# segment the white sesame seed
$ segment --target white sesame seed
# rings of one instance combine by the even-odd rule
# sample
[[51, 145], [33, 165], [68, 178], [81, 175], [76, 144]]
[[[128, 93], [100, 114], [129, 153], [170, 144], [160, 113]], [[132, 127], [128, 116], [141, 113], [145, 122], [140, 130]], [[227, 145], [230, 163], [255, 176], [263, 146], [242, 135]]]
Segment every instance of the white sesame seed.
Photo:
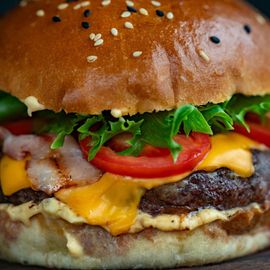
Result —
[[266, 23], [266, 20], [262, 15], [258, 14], [256, 15], [256, 19], [261, 25], [262, 23], [262, 25]]
[[157, 1], [151, 1], [152, 5], [153, 5], [157, 7], [161, 6], [161, 3]]
[[102, 6], [107, 6], [111, 4], [111, 0], [104, 0], [101, 2]]
[[130, 16], [131, 14], [132, 13], [128, 11], [124, 11], [121, 15], [122, 18], [126, 18]]
[[73, 7], [74, 10], [77, 10], [81, 8], [81, 3], [78, 4]]
[[89, 36], [90, 39], [93, 40], [94, 40], [94, 39], [96, 35], [93, 33], [92, 32]]
[[27, 6], [28, 2], [26, 0], [22, 0], [19, 4], [22, 8], [23, 7]]
[[95, 39], [96, 34], [95, 33], [91, 33], [89, 36], [90, 39], [93, 40]]
[[206, 62], [209, 62], [210, 60], [209, 56], [202, 50], [201, 51], [200, 49], [199, 54]]
[[38, 17], [42, 17], [46, 15], [45, 14], [44, 10], [38, 10], [37, 9], [36, 14]]
[[114, 118], [118, 118], [122, 117], [122, 111], [118, 109], [113, 109], [111, 110], [111, 114]]
[[81, 7], [85, 7], [90, 5], [90, 1], [85, 1], [81, 2]]
[[111, 34], [114, 36], [118, 36], [118, 30], [116, 28], [112, 28], [111, 30]]
[[87, 57], [87, 61], [90, 63], [95, 62], [96, 61], [98, 57], [94, 55], [91, 55]]
[[166, 19], [172, 20], [174, 18], [174, 14], [172, 12], [168, 12], [166, 16], [168, 18]]
[[142, 51], [137, 51], [133, 52], [133, 57], [135, 57], [136, 58], [141, 56], [142, 55]]
[[99, 46], [103, 44], [104, 42], [104, 40], [102, 39], [98, 39], [94, 44], [94, 46]]
[[124, 26], [129, 29], [133, 29], [134, 27], [132, 23], [130, 22], [126, 22], [125, 21]]
[[126, 3], [127, 6], [133, 7], [134, 6], [134, 2], [132, 1], [127, 0]]
[[59, 9], [57, 10], [62, 10], [66, 9], [69, 5], [68, 3], [62, 3], [60, 4], [59, 4], [57, 8]]
[[147, 16], [149, 15], [147, 10], [144, 8], [140, 8], [139, 10], [140, 14]]
[[95, 41], [99, 40], [100, 38], [101, 40], [102, 34], [99, 33], [95, 35], [94, 40]]

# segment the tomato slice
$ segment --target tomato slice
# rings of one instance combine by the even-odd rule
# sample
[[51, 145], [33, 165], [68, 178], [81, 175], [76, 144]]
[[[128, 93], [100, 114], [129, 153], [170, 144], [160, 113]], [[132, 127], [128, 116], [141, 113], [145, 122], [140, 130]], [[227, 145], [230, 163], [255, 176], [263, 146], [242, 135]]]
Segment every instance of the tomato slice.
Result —
[[234, 126], [235, 132], [239, 133], [256, 141], [266, 145], [266, 146], [270, 147], [270, 122], [269, 120], [264, 124], [257, 122], [259, 121], [246, 120], [246, 121], [250, 128], [250, 132], [247, 131], [245, 127], [242, 126], [237, 124]]
[[[126, 176], [142, 178], [148, 178], [165, 177], [185, 173], [193, 170], [196, 165], [203, 159], [210, 149], [211, 147], [210, 139], [208, 135], [197, 133], [192, 133], [189, 137], [182, 135], [176, 135], [175, 140], [182, 145], [183, 149], [180, 154], [176, 162], [174, 162], [171, 155], [168, 150], [162, 152], [158, 152], [157, 156], [149, 155], [149, 153], [156, 147], [151, 147], [151, 151], [143, 153], [138, 157], [128, 156], [120, 156], [111, 148], [107, 146], [103, 146], [91, 162], [96, 167], [104, 171]], [[85, 156], [88, 156], [90, 138], [88, 137], [80, 142], [81, 148]]]
[[33, 120], [31, 119], [22, 119], [24, 120], [20, 120], [7, 123], [3, 124], [2, 126], [7, 129], [12, 133], [15, 135], [31, 134], [33, 131]]
[[[130, 147], [130, 144], [127, 142], [132, 138], [132, 134], [128, 133], [123, 133], [121, 134], [116, 136], [111, 139], [107, 144], [113, 151], [118, 152], [124, 151]], [[141, 156], [147, 156], [152, 157], [168, 155], [170, 152], [167, 148], [154, 147], [150, 145], [145, 145], [140, 155]]]

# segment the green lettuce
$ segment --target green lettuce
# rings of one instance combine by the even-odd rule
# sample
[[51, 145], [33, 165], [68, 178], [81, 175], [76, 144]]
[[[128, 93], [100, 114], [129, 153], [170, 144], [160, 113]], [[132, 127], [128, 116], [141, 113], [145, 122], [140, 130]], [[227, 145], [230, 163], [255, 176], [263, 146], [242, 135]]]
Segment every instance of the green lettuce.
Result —
[[[216, 133], [233, 130], [234, 123], [242, 124], [248, 131], [249, 128], [245, 120], [246, 114], [250, 112], [257, 114], [263, 120], [265, 116], [270, 110], [270, 95], [259, 97], [260, 96], [249, 97], [241, 95], [235, 95], [229, 100], [223, 103], [217, 104], [208, 104], [204, 106], [196, 106], [189, 104], [181, 106], [177, 109], [168, 111], [138, 114], [134, 116], [127, 116], [117, 119], [112, 117], [109, 112], [94, 116], [74, 114], [67, 114], [63, 112], [57, 113], [45, 110], [40, 112], [34, 113], [34, 119], [42, 119], [43, 125], [39, 127], [36, 133], [52, 133], [57, 136], [51, 146], [53, 150], [63, 146], [65, 136], [72, 134], [78, 134], [80, 140], [85, 138], [91, 136], [89, 156], [89, 160], [93, 159], [102, 146], [115, 136], [127, 132], [131, 134], [131, 138], [128, 142], [131, 147], [119, 153], [121, 155], [131, 155], [135, 156], [139, 155], [144, 145], [147, 144], [157, 147], [168, 148], [173, 156], [174, 160], [176, 160], [182, 148], [174, 139], [176, 134], [186, 134], [187, 136], [192, 132], [198, 132], [211, 135]], [[16, 118], [20, 115], [26, 116], [26, 107], [17, 99], [7, 94], [0, 93], [0, 122]]]

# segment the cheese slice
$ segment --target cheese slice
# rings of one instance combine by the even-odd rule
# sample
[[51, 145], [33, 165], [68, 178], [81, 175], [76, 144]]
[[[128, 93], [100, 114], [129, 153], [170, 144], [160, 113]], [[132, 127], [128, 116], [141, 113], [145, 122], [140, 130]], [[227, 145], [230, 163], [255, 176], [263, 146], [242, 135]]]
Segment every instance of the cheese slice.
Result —
[[254, 172], [254, 168], [253, 163], [251, 150], [249, 149], [260, 148], [260, 144], [259, 144], [248, 138], [242, 135], [235, 133], [228, 133], [226, 134], [219, 134], [211, 137], [211, 143], [212, 147], [210, 151], [206, 157], [195, 169], [196, 171], [200, 170], [209, 171], [213, 171], [222, 167], [227, 168], [233, 171], [237, 174], [242, 177], [250, 177]]
[[7, 156], [5, 156], [1, 159], [0, 164], [0, 177], [2, 190], [4, 195], [9, 196], [15, 193], [20, 190], [31, 187], [31, 183], [28, 178], [27, 176], [26, 169], [26, 160], [16, 160], [12, 159]]
[[[161, 179], [138, 179], [105, 173], [101, 179], [96, 183], [89, 186], [65, 189], [60, 190], [55, 195], [59, 200], [67, 204], [73, 211], [87, 220], [89, 224], [102, 226], [112, 234], [116, 235], [127, 232], [134, 223], [137, 215], [138, 207], [141, 198], [146, 190], [162, 184], [179, 181], [188, 175], [175, 176]], [[216, 135], [212, 137], [212, 148], [207, 156], [195, 169], [195, 171], [199, 170], [212, 171], [222, 167], [228, 168], [243, 177], [248, 177], [252, 175], [254, 170], [250, 148], [258, 148], [259, 144], [241, 135], [234, 133]]]
[[[138, 206], [143, 195], [146, 190], [167, 183], [180, 181], [193, 172], [190, 172], [185, 174], [171, 177], [156, 179], [138, 179], [105, 173], [98, 182], [91, 185], [80, 187], [73, 187], [61, 190], [55, 193], [55, 197], [66, 204], [78, 215], [84, 218], [89, 224], [102, 226], [112, 234], [117, 235], [128, 231], [135, 221], [138, 213]], [[211, 137], [212, 148], [206, 157], [193, 171], [201, 170], [212, 171], [223, 167], [228, 168], [235, 172], [242, 177], [248, 177], [252, 175], [254, 171], [251, 149], [262, 147], [259, 144], [241, 135], [234, 133], [229, 133], [225, 134], [221, 134]], [[3, 190], [5, 195], [11, 194], [19, 190], [23, 187], [29, 187], [29, 180], [27, 180], [25, 169], [25, 161], [15, 161], [5, 156], [1, 162], [1, 179]], [[16, 173], [14, 178], [14, 171]]]

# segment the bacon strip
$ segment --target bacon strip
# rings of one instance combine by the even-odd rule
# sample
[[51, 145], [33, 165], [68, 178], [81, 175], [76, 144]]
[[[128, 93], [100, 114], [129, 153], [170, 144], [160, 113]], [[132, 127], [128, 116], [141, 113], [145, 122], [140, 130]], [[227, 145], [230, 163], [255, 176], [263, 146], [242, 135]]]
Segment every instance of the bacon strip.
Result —
[[0, 127], [0, 137], [3, 141], [3, 153], [17, 160], [21, 160], [28, 156], [31, 157], [27, 163], [27, 173], [33, 188], [44, 192], [50, 195], [62, 188], [70, 186], [78, 186], [95, 183], [99, 179], [102, 173], [85, 159], [78, 144], [73, 137], [69, 136], [66, 137], [63, 147], [56, 150], [50, 149], [50, 141], [47, 137], [43, 137], [35, 135], [23, 135], [17, 136], [13, 135], [3, 128]]

